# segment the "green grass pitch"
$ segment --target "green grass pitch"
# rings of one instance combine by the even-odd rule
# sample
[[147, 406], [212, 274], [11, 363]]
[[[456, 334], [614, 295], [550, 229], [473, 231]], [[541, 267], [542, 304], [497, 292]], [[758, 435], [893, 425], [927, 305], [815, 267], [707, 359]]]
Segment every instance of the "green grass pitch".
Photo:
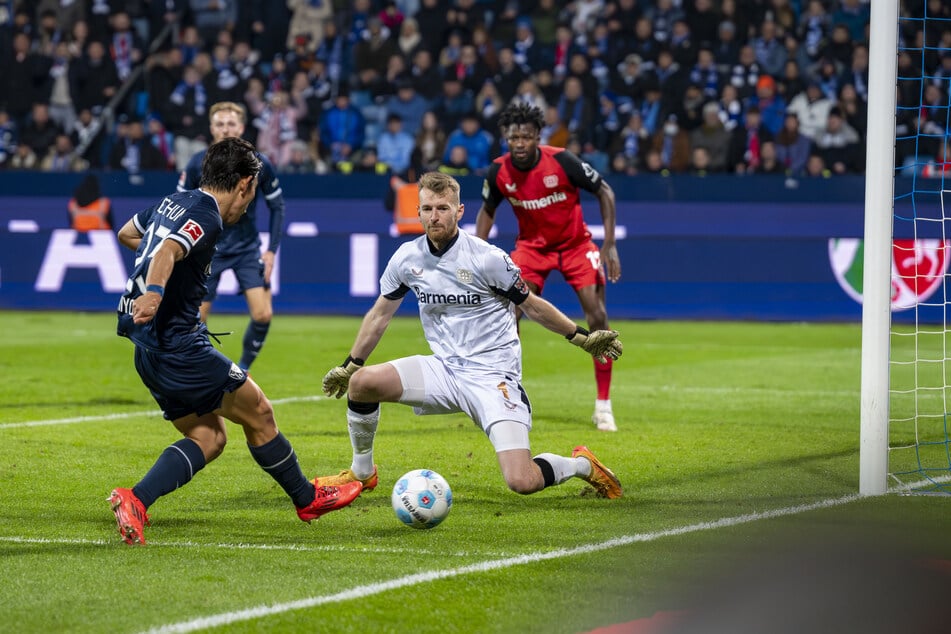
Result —
[[[579, 633], [668, 613], [692, 615], [709, 591], [727, 588], [734, 571], [787, 555], [804, 561], [838, 543], [854, 548], [862, 560], [883, 552], [944, 565], [951, 559], [947, 496], [854, 497], [858, 489], [860, 326], [852, 325], [729, 323], [616, 322], [626, 353], [615, 365], [612, 396], [619, 432], [599, 433], [590, 422], [594, 398], [592, 362], [579, 350], [534, 324], [523, 324], [524, 382], [534, 408], [533, 451], [568, 454], [576, 444], [586, 444], [617, 473], [626, 489], [622, 500], [601, 500], [579, 479], [528, 497], [506, 490], [489, 443], [466, 417], [417, 417], [405, 406], [384, 404], [376, 445], [381, 485], [346, 508], [307, 526], [298, 520], [287, 498], [250, 458], [239, 427], [231, 424], [229, 448], [187, 486], [155, 503], [144, 549], [122, 545], [105, 499], [113, 486], [132, 486], [177, 434], [162, 417], [133, 369], [131, 343], [115, 336], [113, 315], [0, 312], [0, 631], [15, 632], [520, 632]], [[252, 374], [273, 401], [279, 427], [291, 439], [307, 475], [331, 473], [350, 465], [344, 403], [319, 395], [323, 373], [346, 356], [359, 319], [278, 316]], [[455, 504], [446, 522], [432, 531], [402, 527], [391, 510], [389, 492], [397, 475], [422, 466], [440, 471], [452, 486]], [[427, 351], [417, 319], [397, 318], [369, 362]], [[237, 332], [222, 342], [225, 353], [237, 359], [245, 317], [213, 314], [211, 328]], [[724, 605], [749, 611], [749, 599], [725, 592]], [[793, 567], [788, 574], [768, 576], [765, 583], [784, 583], [806, 573]], [[898, 594], [907, 570], [895, 568], [895, 577], [881, 580]]]

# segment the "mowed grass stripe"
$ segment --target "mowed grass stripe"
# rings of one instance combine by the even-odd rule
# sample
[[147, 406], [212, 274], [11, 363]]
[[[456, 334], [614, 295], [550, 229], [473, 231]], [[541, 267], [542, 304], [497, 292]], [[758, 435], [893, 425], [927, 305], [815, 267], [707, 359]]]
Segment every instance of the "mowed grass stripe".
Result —
[[[492, 555], [500, 557], [511, 556], [511, 553], [497, 552], [468, 552], [432, 551], [416, 548], [349, 546], [312, 546], [296, 544], [211, 543], [202, 543], [190, 541], [160, 541], [148, 540], [148, 548], [188, 548], [238, 550], [280, 551], [303, 552], [334, 552], [380, 554], [404, 554], [461, 557], [487, 556]], [[85, 546], [103, 546], [111, 549], [127, 547], [114, 539], [92, 539], [46, 538], [7, 536], [0, 536], [0, 542], [16, 544], [53, 544]]]
[[[654, 393], [659, 392], [739, 396], [743, 395], [771, 397], [792, 395], [815, 398], [859, 397], [859, 390], [791, 390], [735, 386], [713, 387], [698, 387], [667, 385], [660, 386], [650, 385], [632, 385], [623, 387], [625, 391]], [[139, 411], [94, 415], [89, 415], [63, 418], [5, 423], [0, 423], [0, 430], [9, 429], [61, 425], [118, 420], [140, 417], [160, 417], [162, 413], [158, 410], [143, 410]], [[317, 395], [271, 399], [273, 405], [304, 402], [313, 402], [326, 399], [326, 397]]]
[[[98, 422], [148, 416], [160, 417], [163, 413], [159, 410], [129, 412], [98, 415], [93, 415], [54, 419], [30, 421], [0, 424], [0, 430], [14, 428], [83, 423], [88, 422]], [[278, 405], [287, 403], [308, 402], [318, 401], [326, 398], [318, 395], [305, 396], [293, 397], [271, 400], [272, 405]]]

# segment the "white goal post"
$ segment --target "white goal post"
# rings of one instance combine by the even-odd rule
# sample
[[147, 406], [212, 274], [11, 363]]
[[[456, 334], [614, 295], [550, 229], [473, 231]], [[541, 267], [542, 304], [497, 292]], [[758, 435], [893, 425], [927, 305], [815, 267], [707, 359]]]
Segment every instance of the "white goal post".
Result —
[[889, 362], [891, 315], [891, 276], [893, 209], [894, 199], [898, 13], [898, 0], [876, 0], [871, 3], [869, 62], [868, 121], [865, 202], [861, 370], [860, 495], [881, 495], [887, 491], [889, 400]]

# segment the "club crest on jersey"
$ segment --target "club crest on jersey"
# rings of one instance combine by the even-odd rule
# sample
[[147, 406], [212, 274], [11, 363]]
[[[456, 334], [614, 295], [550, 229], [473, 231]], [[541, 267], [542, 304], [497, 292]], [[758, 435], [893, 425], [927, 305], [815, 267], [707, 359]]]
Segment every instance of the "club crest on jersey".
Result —
[[543, 183], [546, 187], [551, 188], [555, 188], [558, 184], [558, 179], [557, 175], [551, 174], [553, 175], [546, 175], [543, 179]]
[[198, 223], [193, 220], [188, 220], [181, 228], [178, 233], [187, 239], [193, 247], [204, 234], [204, 231], [199, 223]]
[[459, 268], [455, 274], [458, 281], [465, 284], [471, 283], [473, 279], [473, 273], [468, 270]]
[[229, 370], [229, 376], [234, 380], [240, 380], [245, 377], [245, 373], [237, 364], [233, 363], [232, 364]]

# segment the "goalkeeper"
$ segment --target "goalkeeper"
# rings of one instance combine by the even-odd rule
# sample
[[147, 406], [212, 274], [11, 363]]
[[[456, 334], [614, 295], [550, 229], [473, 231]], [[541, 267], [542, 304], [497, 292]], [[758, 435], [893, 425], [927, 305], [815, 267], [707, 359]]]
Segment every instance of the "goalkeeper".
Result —
[[[350, 467], [339, 474], [317, 478], [318, 486], [340, 486], [358, 479], [368, 491], [379, 483], [372, 448], [380, 416], [380, 402], [397, 402], [412, 406], [418, 415], [464, 412], [480, 427], [494, 447], [505, 482], [515, 492], [527, 495], [576, 477], [589, 481], [600, 497], [617, 498], [623, 494], [619, 480], [583, 445], [575, 447], [570, 458], [545, 452], [532, 457], [530, 452], [531, 404], [521, 384], [521, 348], [515, 320], [515, 306], [543, 327], [559, 334], [597, 359], [617, 359], [623, 351], [616, 331], [585, 331], [550, 303], [530, 291], [516, 266], [504, 251], [458, 229], [464, 211], [458, 182], [443, 173], [426, 173], [420, 178], [418, 214], [426, 234], [403, 244], [389, 261], [380, 281], [381, 294], [365, 316], [345, 363], [330, 370], [323, 379], [323, 391], [329, 396], [348, 396], [347, 421], [354, 456]], [[365, 365], [404, 298], [411, 290], [417, 297], [423, 331], [433, 354], [411, 356], [376, 365]]]

